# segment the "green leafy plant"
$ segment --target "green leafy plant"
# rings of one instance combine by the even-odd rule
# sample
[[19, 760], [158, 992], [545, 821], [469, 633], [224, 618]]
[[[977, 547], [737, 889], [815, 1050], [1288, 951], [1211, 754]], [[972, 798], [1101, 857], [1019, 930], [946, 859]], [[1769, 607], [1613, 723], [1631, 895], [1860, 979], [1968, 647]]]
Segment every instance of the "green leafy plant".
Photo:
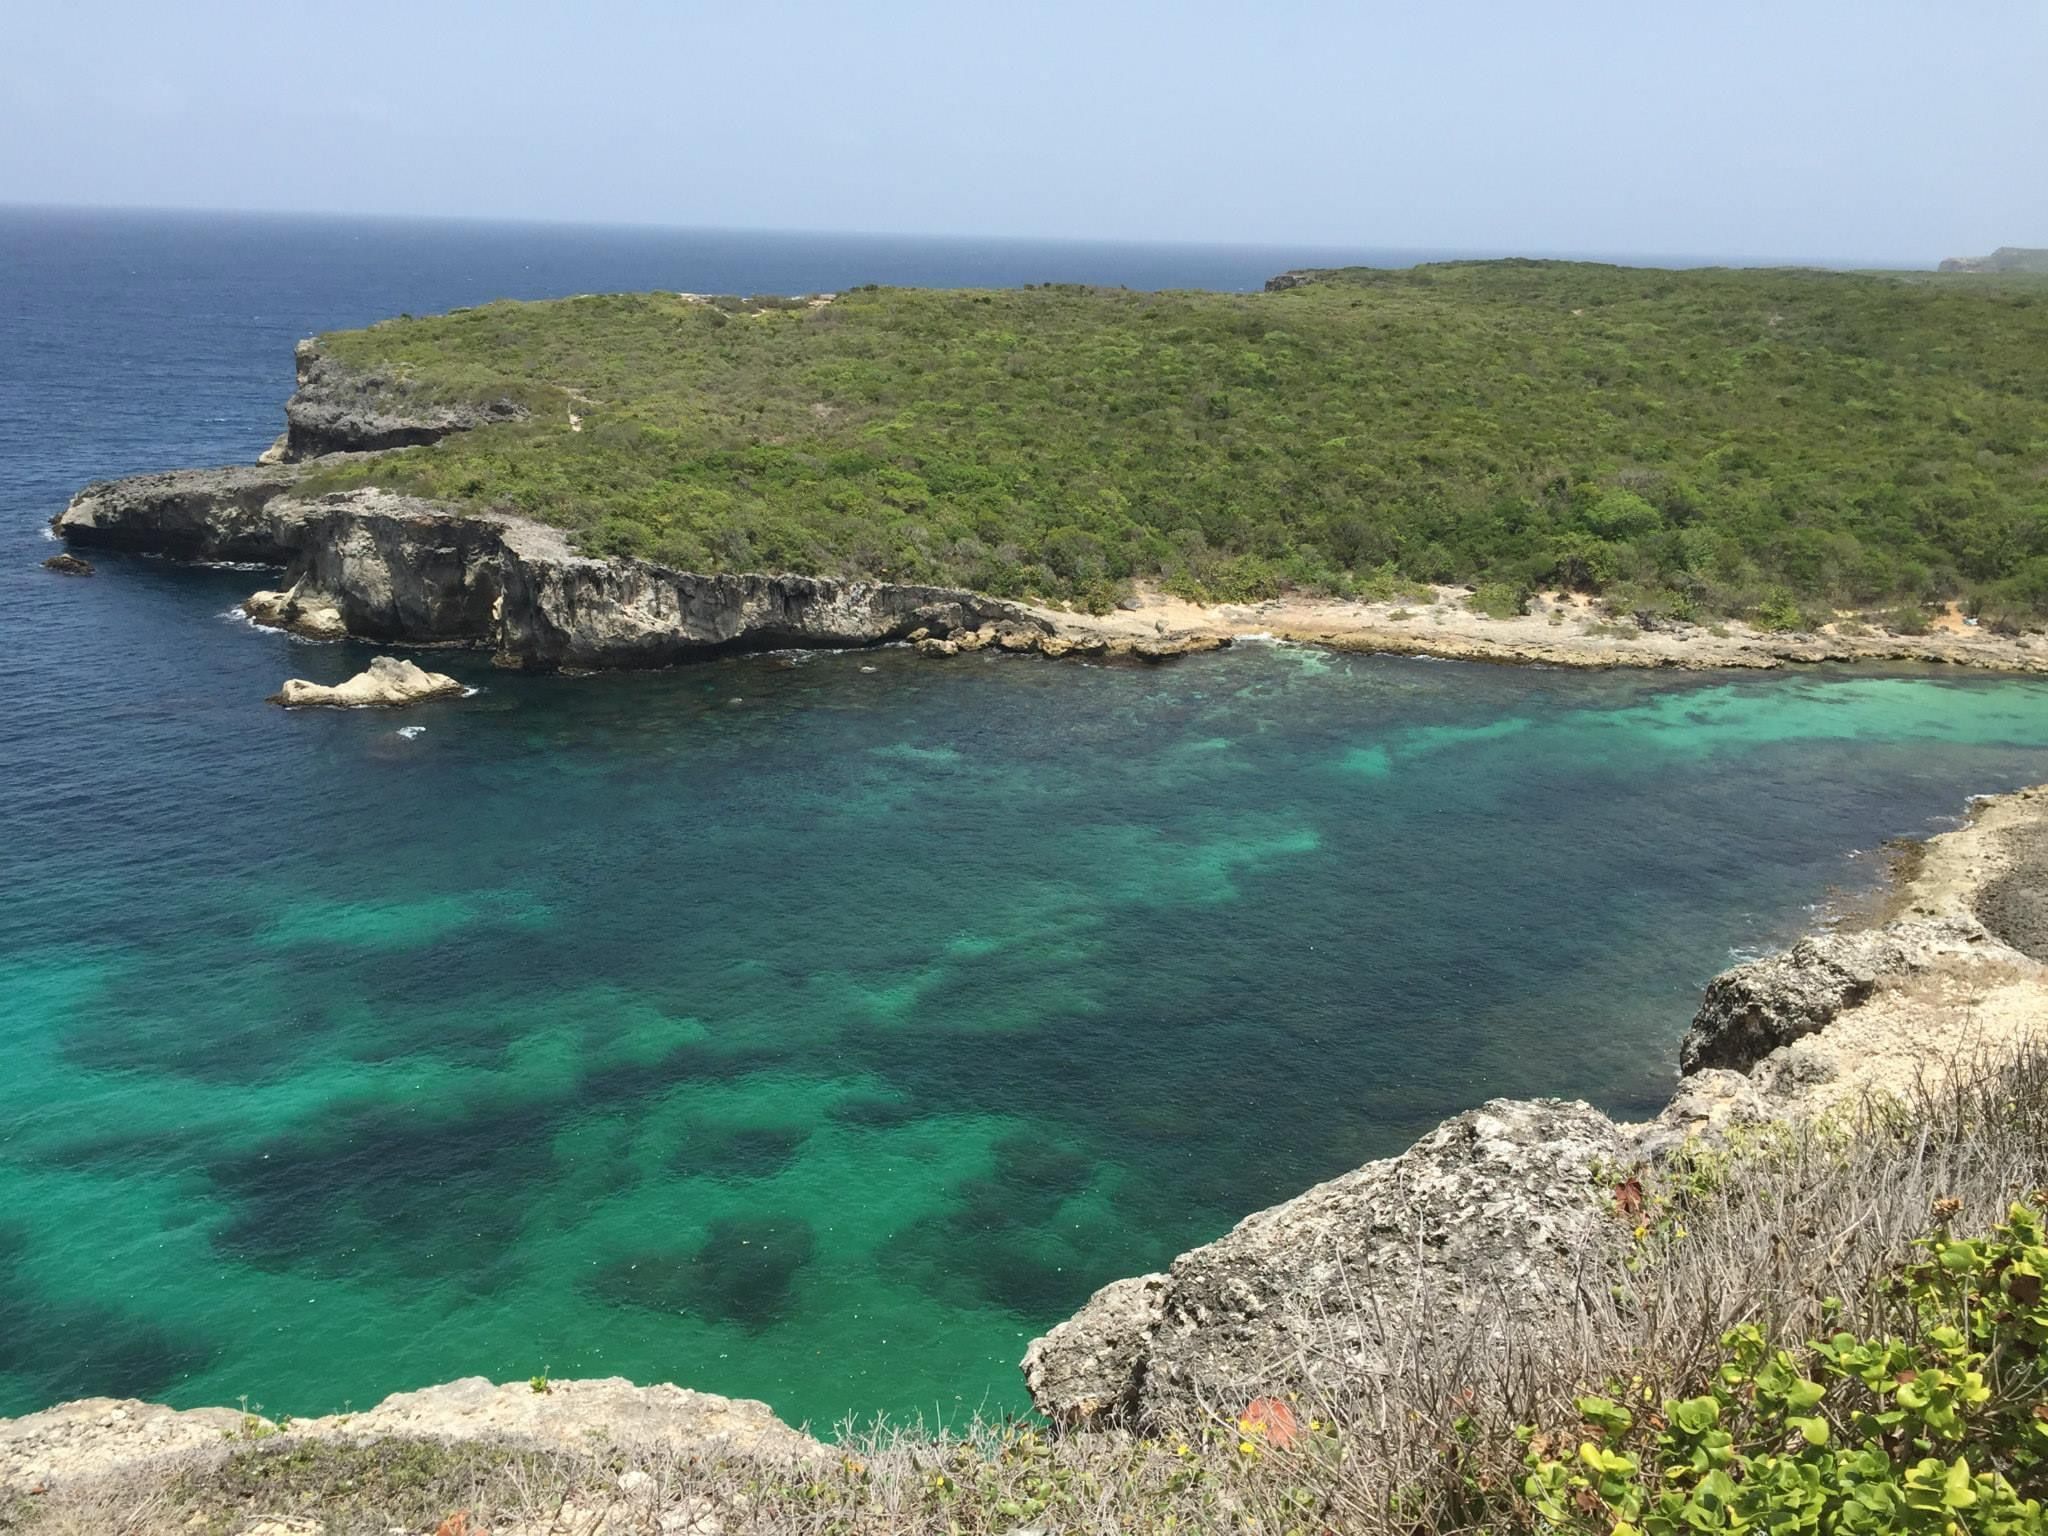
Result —
[[1524, 1495], [1544, 1530], [1658, 1536], [1724, 1531], [2020, 1536], [2048, 1531], [2040, 1500], [2048, 1467], [2048, 1313], [2041, 1292], [2048, 1259], [2039, 1209], [2021, 1203], [1983, 1239], [1927, 1236], [1893, 1289], [1900, 1330], [1866, 1335], [1846, 1328], [1794, 1348], [1779, 1347], [1754, 1323], [1731, 1329], [1722, 1339], [1723, 1359], [1699, 1396], [1629, 1406], [1627, 1388], [1575, 1400], [1582, 1425], [1575, 1450], [1565, 1454], [1557, 1436], [1532, 1433]]

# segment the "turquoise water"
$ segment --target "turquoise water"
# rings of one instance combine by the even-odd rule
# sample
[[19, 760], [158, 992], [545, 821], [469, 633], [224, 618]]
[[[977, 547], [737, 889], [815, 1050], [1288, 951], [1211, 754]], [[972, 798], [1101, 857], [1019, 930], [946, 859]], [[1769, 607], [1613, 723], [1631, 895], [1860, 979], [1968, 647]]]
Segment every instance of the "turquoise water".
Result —
[[43, 574], [41, 523], [93, 475], [253, 458], [275, 432], [297, 335], [499, 296], [627, 287], [809, 291], [879, 280], [1253, 282], [1283, 254], [1032, 247], [0, 212], [0, 1112], [0, 1415], [94, 1392], [323, 1412], [457, 1375], [620, 1374], [766, 1398], [793, 1420], [1023, 1406], [1014, 1363], [1026, 1341], [1108, 1279], [1139, 1271], [1493, 1093], [1585, 1095], [1620, 1113], [1654, 1108], [1705, 978], [1810, 923], [1812, 904], [1875, 879], [1881, 839], [1932, 830], [1970, 795], [2048, 778], [2048, 688], [1930, 675], [1594, 676], [1256, 648], [1139, 671], [980, 655], [939, 666], [900, 654], [737, 661], [654, 676], [541, 680], [497, 674], [477, 655], [420, 656], [483, 690], [403, 715], [283, 713], [261, 702], [288, 674], [338, 681], [374, 652], [304, 645], [221, 616], [268, 576], [109, 558], [90, 582]]
[[[794, 1419], [1022, 1406], [1013, 1364], [1025, 1340], [1089, 1294], [1492, 1093], [1584, 1095], [1620, 1112], [1653, 1107], [1702, 979], [1808, 919], [1805, 904], [1877, 873], [1849, 855], [1984, 791], [2043, 776], [2048, 692], [2038, 685], [1816, 675], [1731, 682], [1556, 674], [1262, 648], [1141, 671], [984, 656], [941, 667], [900, 654], [750, 660], [657, 676], [541, 681], [495, 675], [473, 656], [445, 662], [484, 691], [409, 714], [282, 714], [258, 701], [285, 671], [339, 678], [369, 653], [297, 645], [211, 616], [248, 579], [113, 561], [81, 602], [181, 610], [193, 645], [120, 712], [92, 714], [50, 699], [20, 771], [42, 782], [44, 813], [15, 827], [0, 918], [0, 1125], [0, 1410], [98, 1390], [319, 1412], [452, 1375], [618, 1374], [763, 1397]], [[68, 795], [58, 767], [90, 765], [91, 797]]]

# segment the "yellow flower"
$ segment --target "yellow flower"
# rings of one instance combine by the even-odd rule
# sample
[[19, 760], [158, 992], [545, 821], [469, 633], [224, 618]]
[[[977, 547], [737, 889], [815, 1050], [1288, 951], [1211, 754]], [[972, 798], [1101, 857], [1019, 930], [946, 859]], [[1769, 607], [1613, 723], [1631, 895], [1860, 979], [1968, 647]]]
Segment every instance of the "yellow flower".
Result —
[[1191, 1453], [1191, 1449], [1187, 1443], [1184, 1441], [1177, 1444], [1175, 1448], [1175, 1454], [1180, 1457], [1188, 1457]]
[[1249, 1439], [1241, 1440], [1238, 1448], [1240, 1452], [1249, 1455], [1257, 1455], [1257, 1448]]

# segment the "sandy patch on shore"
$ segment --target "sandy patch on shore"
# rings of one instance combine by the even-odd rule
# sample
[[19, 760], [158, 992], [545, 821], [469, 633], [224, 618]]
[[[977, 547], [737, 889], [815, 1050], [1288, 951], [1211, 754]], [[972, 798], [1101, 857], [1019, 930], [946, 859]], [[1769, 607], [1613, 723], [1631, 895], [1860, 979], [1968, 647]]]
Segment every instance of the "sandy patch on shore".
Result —
[[1532, 599], [1528, 614], [1496, 619], [1470, 609], [1468, 587], [1435, 587], [1427, 600], [1372, 602], [1291, 595], [1256, 603], [1203, 605], [1141, 585], [1130, 604], [1100, 616], [1061, 609], [1033, 609], [1062, 636], [1126, 641], [1193, 636], [1240, 638], [1260, 635], [1336, 649], [1584, 667], [1764, 668], [1825, 661], [1923, 661], [2023, 672], [2048, 672], [2048, 633], [2003, 637], [1966, 624], [1954, 609], [1925, 636], [1904, 636], [1873, 628], [1864, 633], [1779, 634], [1760, 631], [1737, 621], [1708, 625], [1668, 623], [1646, 629], [1631, 619], [1610, 619], [1585, 594], [1543, 593]]

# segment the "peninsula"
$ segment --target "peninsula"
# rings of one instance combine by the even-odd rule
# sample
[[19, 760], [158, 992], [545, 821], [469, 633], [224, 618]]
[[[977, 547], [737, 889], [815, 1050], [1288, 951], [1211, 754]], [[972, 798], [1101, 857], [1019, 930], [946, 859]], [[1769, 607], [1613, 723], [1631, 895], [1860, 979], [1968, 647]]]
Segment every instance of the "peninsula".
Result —
[[2048, 288], [1800, 271], [1667, 271], [1506, 261], [1282, 274], [1262, 294], [1150, 293], [1054, 286], [997, 291], [868, 290], [788, 300], [659, 293], [488, 305], [304, 342], [285, 433], [262, 465], [146, 476], [86, 487], [54, 523], [71, 544], [288, 567], [283, 586], [251, 601], [252, 616], [315, 635], [489, 646], [503, 664], [541, 670], [660, 665], [741, 649], [912, 641], [938, 657], [985, 647], [1155, 659], [1257, 632], [1364, 649], [1583, 665], [1771, 666], [1785, 661], [1923, 659], [2041, 670], [2048, 603]]

